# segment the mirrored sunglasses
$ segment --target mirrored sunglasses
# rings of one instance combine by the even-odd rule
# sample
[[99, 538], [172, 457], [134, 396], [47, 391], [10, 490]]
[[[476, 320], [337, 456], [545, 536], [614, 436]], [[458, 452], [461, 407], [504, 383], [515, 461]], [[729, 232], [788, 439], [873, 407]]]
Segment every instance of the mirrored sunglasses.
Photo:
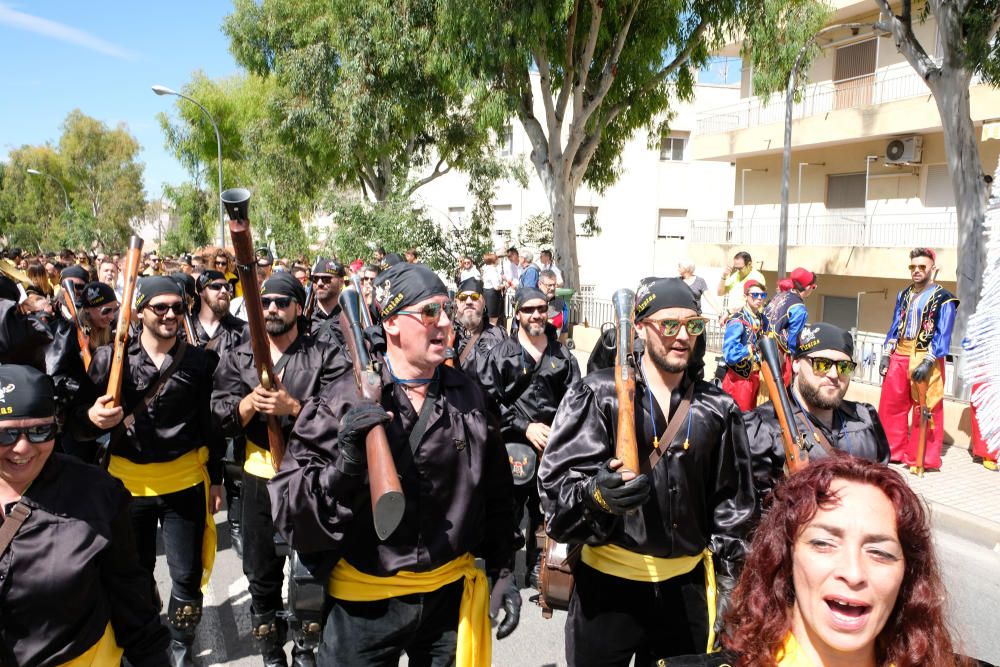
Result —
[[25, 427], [8, 427], [0, 428], [0, 446], [13, 446], [22, 436], [27, 438], [30, 443], [35, 444], [41, 444], [53, 440], [56, 432], [56, 424], [51, 422], [49, 423]]
[[809, 357], [810, 364], [814, 372], [819, 375], [825, 375], [829, 373], [830, 369], [836, 366], [838, 374], [841, 376], [851, 375], [857, 367], [857, 363], [850, 360], [833, 360], [828, 358], [818, 357]]
[[691, 318], [677, 319], [647, 320], [646, 323], [653, 327], [661, 337], [672, 337], [677, 335], [683, 324], [689, 336], [697, 336], [703, 334], [706, 327], [707, 319], [703, 317], [689, 317]]
[[430, 326], [438, 323], [442, 309], [446, 316], [450, 318], [453, 308], [453, 304], [450, 300], [443, 303], [433, 302], [426, 304], [419, 310], [401, 310], [396, 313], [402, 315], [420, 316], [422, 320], [423, 324]]

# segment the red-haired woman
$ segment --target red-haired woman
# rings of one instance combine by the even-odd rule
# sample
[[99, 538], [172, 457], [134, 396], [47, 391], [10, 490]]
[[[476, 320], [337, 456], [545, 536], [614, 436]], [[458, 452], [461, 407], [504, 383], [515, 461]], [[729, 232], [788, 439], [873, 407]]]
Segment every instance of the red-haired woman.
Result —
[[944, 667], [965, 664], [953, 655], [952, 642], [945, 625], [945, 591], [939, 575], [928, 523], [922, 504], [900, 475], [883, 465], [845, 455], [818, 460], [787, 479], [772, 492], [770, 510], [764, 514], [725, 618], [724, 652], [705, 656], [668, 659], [669, 667], [701, 665], [744, 667], [773, 666], [780, 667], [850, 665], [860, 667]]

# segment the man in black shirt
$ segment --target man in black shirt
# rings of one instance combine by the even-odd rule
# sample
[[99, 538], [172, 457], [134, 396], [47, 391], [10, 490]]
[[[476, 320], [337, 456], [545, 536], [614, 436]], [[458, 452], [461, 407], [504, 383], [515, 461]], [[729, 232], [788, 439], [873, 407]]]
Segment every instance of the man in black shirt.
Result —
[[342, 344], [343, 338], [340, 329], [339, 315], [340, 315], [339, 297], [344, 285], [345, 267], [337, 261], [332, 259], [319, 258], [313, 267], [311, 277], [315, 294], [309, 329], [311, 336], [320, 340], [327, 341], [334, 340], [338, 345]]
[[[789, 393], [793, 410], [794, 428], [806, 438], [809, 458], [822, 458], [831, 455], [835, 450], [888, 464], [890, 455], [889, 444], [875, 407], [870, 404], [844, 400], [855, 367], [853, 338], [849, 332], [828, 323], [806, 324], [800, 333], [796, 359], [791, 363], [794, 374]], [[761, 498], [783, 477], [784, 451], [781, 431], [772, 403], [768, 402], [745, 415], [748, 436], [753, 454], [755, 485]]]
[[490, 349], [506, 339], [506, 334], [502, 327], [491, 324], [485, 314], [485, 300], [482, 280], [476, 278], [469, 278], [459, 284], [455, 297], [455, 305], [454, 324], [456, 331], [454, 350], [458, 361], [456, 365], [472, 377], [477, 376], [477, 365]]
[[[202, 610], [202, 587], [208, 581], [215, 553], [215, 526], [212, 515], [222, 507], [222, 439], [214, 425], [210, 404], [213, 376], [218, 360], [216, 353], [189, 345], [178, 338], [184, 307], [182, 290], [174, 280], [163, 275], [143, 278], [137, 288], [136, 305], [140, 326], [138, 337], [128, 340], [119, 407], [108, 407], [111, 395], [103, 395], [74, 421], [82, 437], [94, 438], [111, 430], [109, 473], [121, 480], [134, 497], [131, 514], [139, 560], [151, 575], [155, 566], [157, 526], [161, 525], [172, 587], [167, 616], [172, 637], [171, 650], [174, 666], [193, 666], [193, 641]], [[108, 345], [97, 350], [89, 369], [90, 378], [99, 389], [107, 386], [114, 346]]]

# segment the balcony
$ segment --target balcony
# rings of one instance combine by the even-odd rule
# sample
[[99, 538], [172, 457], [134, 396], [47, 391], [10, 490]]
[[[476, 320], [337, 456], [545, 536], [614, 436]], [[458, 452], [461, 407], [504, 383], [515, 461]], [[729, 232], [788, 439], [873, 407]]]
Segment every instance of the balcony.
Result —
[[[874, 105], [928, 95], [929, 91], [925, 83], [907, 64], [878, 69], [874, 74], [837, 82], [823, 81], [806, 86], [800, 100], [793, 105], [793, 120], [826, 114], [833, 111]], [[745, 98], [738, 103], [706, 111], [697, 117], [695, 133], [699, 135], [722, 133], [753, 128], [774, 123], [783, 123], [785, 111], [785, 94], [778, 92], [765, 99], [759, 96]]]

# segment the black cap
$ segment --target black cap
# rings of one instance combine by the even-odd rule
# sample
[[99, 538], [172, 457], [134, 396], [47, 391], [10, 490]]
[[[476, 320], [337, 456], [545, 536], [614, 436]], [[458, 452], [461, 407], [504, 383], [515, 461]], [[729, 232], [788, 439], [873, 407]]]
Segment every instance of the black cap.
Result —
[[399, 310], [434, 296], [447, 295], [448, 291], [441, 279], [427, 266], [420, 264], [409, 264], [404, 262], [393, 266], [379, 274], [374, 283], [376, 300], [383, 318], [391, 317]]
[[456, 293], [458, 294], [472, 292], [483, 294], [484, 292], [484, 286], [483, 281], [477, 278], [470, 277], [460, 283], [457, 287]]
[[795, 356], [800, 358], [811, 353], [827, 350], [839, 351], [853, 358], [854, 352], [854, 343], [852, 335], [848, 331], [828, 323], [822, 322], [814, 324], [806, 324], [799, 335], [798, 350]]
[[271, 266], [274, 261], [274, 257], [270, 249], [266, 247], [256, 249], [255, 253], [256, 257], [257, 266]]
[[334, 259], [324, 258], [320, 257], [316, 262], [313, 267], [311, 272], [313, 275], [318, 274], [328, 274], [343, 277], [347, 274], [343, 265]]
[[197, 287], [199, 292], [205, 289], [206, 286], [211, 282], [217, 280], [226, 280], [225, 274], [213, 269], [209, 269], [202, 272], [199, 276], [197, 282]]
[[81, 298], [83, 307], [96, 307], [111, 303], [117, 302], [117, 296], [114, 290], [108, 284], [95, 281], [87, 284], [83, 289]]
[[293, 277], [290, 273], [284, 272], [276, 272], [269, 277], [262, 283], [260, 294], [275, 294], [292, 297], [301, 305], [304, 305], [306, 299], [305, 290], [301, 283]]
[[33, 367], [3, 363], [0, 367], [0, 421], [53, 417], [55, 413], [55, 394], [52, 378]]

